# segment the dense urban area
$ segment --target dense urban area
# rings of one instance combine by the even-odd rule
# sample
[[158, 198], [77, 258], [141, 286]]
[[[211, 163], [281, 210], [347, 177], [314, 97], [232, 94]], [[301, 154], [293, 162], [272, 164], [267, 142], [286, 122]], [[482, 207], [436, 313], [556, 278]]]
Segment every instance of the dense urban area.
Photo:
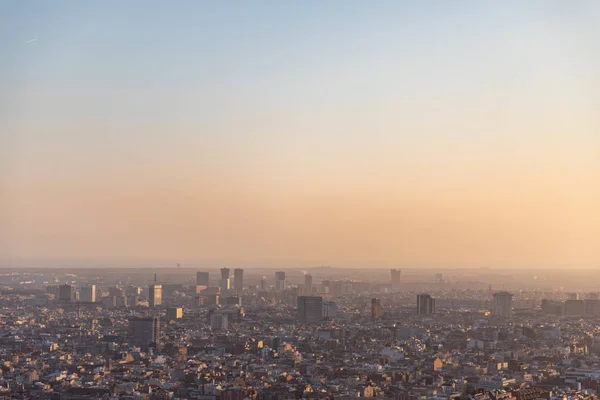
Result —
[[452, 399], [509, 400], [595, 400], [600, 382], [600, 298], [588, 273], [548, 272], [536, 274], [524, 271], [503, 273], [492, 270], [345, 270], [327, 267], [283, 270], [173, 267], [164, 268], [7, 269], [0, 271], [0, 363], [0, 399], [187, 399], [218, 400], [353, 399], [371, 397], [399, 400]]

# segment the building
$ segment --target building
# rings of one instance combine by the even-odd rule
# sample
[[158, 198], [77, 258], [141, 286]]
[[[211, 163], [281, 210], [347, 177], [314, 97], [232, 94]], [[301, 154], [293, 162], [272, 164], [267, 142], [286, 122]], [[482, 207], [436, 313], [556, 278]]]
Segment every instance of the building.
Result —
[[102, 307], [108, 309], [116, 308], [117, 306], [117, 298], [113, 296], [102, 297]]
[[417, 314], [422, 315], [430, 315], [435, 313], [435, 299], [428, 294], [418, 294], [417, 297]]
[[139, 296], [135, 294], [131, 294], [127, 296], [127, 305], [131, 307], [136, 307], [138, 303], [139, 299]]
[[192, 306], [193, 308], [197, 308], [203, 306], [205, 303], [205, 298], [202, 296], [195, 296], [192, 300]]
[[313, 283], [312, 275], [308, 273], [307, 272], [304, 276], [304, 294], [307, 295], [311, 295], [312, 293], [312, 281]]
[[196, 285], [199, 286], [204, 286], [208, 287], [209, 285], [209, 272], [206, 272], [200, 271], [196, 273]]
[[443, 274], [441, 273], [436, 273], [434, 276], [434, 281], [436, 284], [440, 284], [444, 283], [443, 276]]
[[321, 320], [323, 316], [323, 298], [319, 296], [299, 296], [297, 300], [298, 318], [301, 323], [307, 323], [316, 322]]
[[235, 268], [237, 269], [234, 269], [234, 282], [233, 287], [235, 291], [240, 292], [243, 290], [244, 278], [244, 270], [239, 268]]
[[124, 295], [125, 293], [124, 289], [117, 287], [110, 287], [109, 290], [109, 296], [114, 297], [118, 297]]
[[210, 319], [210, 325], [212, 330], [227, 330], [228, 328], [228, 314], [226, 313], [214, 312], [216, 313], [211, 314]]
[[128, 299], [126, 295], [122, 295], [114, 297], [115, 299], [116, 308], [117, 307], [127, 307], [128, 303]]
[[162, 285], [158, 284], [153, 284], [149, 286], [149, 292], [148, 299], [149, 307], [153, 308], [162, 304]]
[[134, 317], [129, 320], [129, 335], [131, 343], [142, 348], [148, 346], [153, 343], [157, 343], [160, 337], [160, 318], [155, 316], [153, 317]]
[[323, 301], [322, 310], [322, 317], [325, 318], [333, 318], [337, 317], [338, 312], [338, 308], [337, 303], [330, 301]]
[[260, 282], [259, 289], [262, 291], [266, 291], [268, 286], [267, 283], [266, 277], [264, 276], [263, 276]]
[[586, 308], [585, 307], [585, 303], [583, 300], [575, 299], [565, 300], [564, 311], [565, 316], [581, 316], [585, 315]]
[[236, 305], [241, 306], [242, 304], [242, 297], [238, 296], [228, 296], [230, 297], [225, 297], [223, 303], [228, 306], [234, 306]]
[[222, 268], [221, 271], [221, 279], [229, 279], [230, 277], [230, 269], [228, 268]]
[[221, 279], [219, 282], [219, 287], [221, 290], [222, 291], [226, 291], [230, 289], [230, 279]]
[[401, 270], [397, 269], [391, 269], [391, 282], [393, 287], [397, 287], [400, 285], [401, 279]]
[[71, 302], [75, 301], [76, 298], [75, 293], [75, 287], [71, 285], [67, 284], [63, 284], [65, 285], [60, 285], [59, 288], [58, 298], [60, 302]]
[[169, 307], [171, 308], [167, 308], [166, 315], [167, 321], [169, 321], [179, 319], [183, 317], [183, 308], [179, 307]]
[[220, 298], [219, 294], [207, 294], [203, 296], [202, 296], [204, 300], [203, 301], [203, 305], [211, 306], [215, 306], [220, 304]]
[[381, 317], [381, 303], [380, 299], [374, 297], [371, 301], [371, 319], [374, 321], [379, 318]]
[[492, 314], [496, 316], [503, 317], [509, 317], [512, 312], [512, 294], [508, 292], [498, 292], [493, 294]]
[[83, 302], [95, 302], [96, 300], [96, 286], [92, 284], [80, 287], [80, 300]]
[[282, 291], [286, 289], [286, 273], [283, 271], [279, 271], [275, 273], [275, 289], [278, 291]]

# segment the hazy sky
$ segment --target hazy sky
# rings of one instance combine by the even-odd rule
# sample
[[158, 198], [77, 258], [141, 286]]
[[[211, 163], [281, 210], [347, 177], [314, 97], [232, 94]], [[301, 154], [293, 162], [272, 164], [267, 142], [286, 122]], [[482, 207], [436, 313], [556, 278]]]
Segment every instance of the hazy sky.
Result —
[[175, 259], [244, 266], [544, 266], [599, 267], [600, 259], [600, 2], [596, 1], [175, 1], [71, 1], [0, 1], [0, 259]]

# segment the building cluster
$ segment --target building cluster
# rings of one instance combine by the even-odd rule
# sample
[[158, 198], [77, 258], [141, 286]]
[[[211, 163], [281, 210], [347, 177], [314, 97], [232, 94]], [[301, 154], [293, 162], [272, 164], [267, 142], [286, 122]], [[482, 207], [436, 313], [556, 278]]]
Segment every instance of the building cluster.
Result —
[[[261, 275], [246, 285], [244, 270], [235, 268], [231, 285], [230, 270], [224, 267], [213, 281], [208, 271], [191, 274], [186, 284], [161, 281], [155, 277], [144, 285], [103, 281], [29, 284], [27, 288], [3, 280], [0, 298], [0, 398], [26, 399], [185, 399], [216, 400], [357, 399], [365, 397], [399, 400], [593, 400], [600, 389], [600, 316], [586, 312], [585, 301], [570, 295], [523, 290], [515, 293], [457, 289], [437, 275], [429, 294], [401, 286], [400, 270], [392, 270], [390, 282], [377, 283], [325, 277], [317, 282], [310, 273], [292, 277], [280, 270], [269, 280]], [[583, 301], [583, 313], [557, 312], [555, 308], [572, 301]]]

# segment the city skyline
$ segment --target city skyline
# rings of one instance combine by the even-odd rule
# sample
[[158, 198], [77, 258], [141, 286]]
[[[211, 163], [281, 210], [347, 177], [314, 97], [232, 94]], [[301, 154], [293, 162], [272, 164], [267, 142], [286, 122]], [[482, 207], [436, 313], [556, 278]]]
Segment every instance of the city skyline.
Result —
[[507, 2], [485, 5], [469, 1], [458, 3], [379, 2], [223, 3], [182, 2], [178, 7], [157, 2], [125, 3], [21, 2], [0, 3], [0, 49], [6, 60], [0, 68], [0, 267], [37, 261], [122, 260], [132, 261], [195, 260], [204, 265], [277, 268], [327, 265], [352, 268], [463, 267], [594, 268], [600, 266], [597, 239], [600, 235], [600, 147], [599, 86], [600, 5], [595, 2]]

